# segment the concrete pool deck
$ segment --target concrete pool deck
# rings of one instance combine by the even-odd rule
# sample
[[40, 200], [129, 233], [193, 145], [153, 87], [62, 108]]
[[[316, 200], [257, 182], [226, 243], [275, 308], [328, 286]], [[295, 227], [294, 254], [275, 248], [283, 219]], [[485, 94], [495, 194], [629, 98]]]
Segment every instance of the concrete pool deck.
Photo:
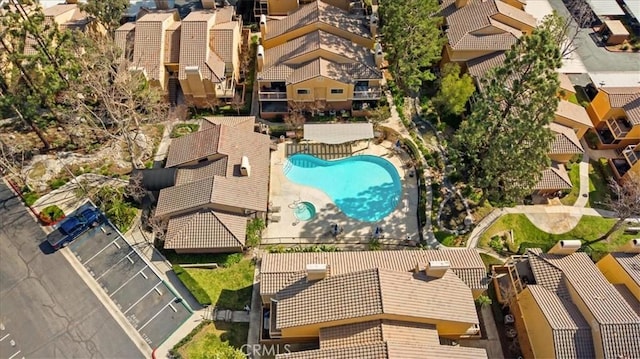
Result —
[[[418, 201], [417, 177], [409, 177], [409, 170], [405, 165], [410, 159], [406, 152], [395, 153], [392, 142], [385, 141], [378, 145], [371, 142], [367, 149], [367, 141], [360, 141], [353, 146], [354, 155], [365, 154], [383, 157], [395, 166], [400, 176], [402, 187], [401, 198], [397, 206], [389, 215], [377, 222], [362, 222], [346, 216], [323, 191], [315, 188], [301, 185], [289, 181], [282, 170], [286, 162], [285, 148], [287, 143], [280, 143], [271, 156], [270, 188], [269, 199], [271, 208], [279, 208], [279, 212], [271, 214], [280, 218], [278, 222], [269, 221], [262, 237], [262, 245], [328, 244], [345, 243], [368, 243], [376, 226], [383, 229], [381, 241], [386, 244], [403, 244], [408, 233], [414, 241], [419, 238], [416, 212]], [[294, 214], [295, 204], [299, 202], [310, 202], [316, 207], [316, 216], [308, 221], [299, 221]], [[340, 225], [345, 231], [336, 238], [331, 233], [331, 227], [334, 223]], [[357, 180], [357, 178], [349, 179], [340, 179], [335, 180]]]

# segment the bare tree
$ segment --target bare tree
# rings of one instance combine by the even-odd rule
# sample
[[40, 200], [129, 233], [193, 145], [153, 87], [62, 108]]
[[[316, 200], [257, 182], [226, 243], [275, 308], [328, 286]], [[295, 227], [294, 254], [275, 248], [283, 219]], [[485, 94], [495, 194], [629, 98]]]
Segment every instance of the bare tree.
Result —
[[90, 129], [102, 140], [109, 138], [124, 142], [132, 164], [135, 169], [143, 166], [140, 153], [144, 153], [136, 141], [138, 132], [143, 124], [165, 121], [169, 106], [164, 100], [161, 92], [148, 82], [144, 70], [132, 63], [120, 60], [120, 51], [111, 39], [100, 37], [89, 37], [85, 44], [85, 53], [78, 62], [80, 76], [78, 80], [71, 83], [68, 89], [59, 96], [60, 101], [65, 104], [67, 118], [71, 123], [88, 122]]
[[146, 195], [147, 191], [143, 184], [143, 173], [140, 171], [134, 171], [130, 177], [129, 182], [125, 189], [125, 194], [140, 203]]
[[9, 144], [5, 141], [0, 140], [0, 175], [10, 175], [13, 179], [17, 180], [22, 184], [26, 184], [26, 176], [22, 170], [24, 168], [26, 161], [30, 159], [30, 154], [24, 149], [20, 143]]
[[236, 110], [238, 115], [239, 115], [241, 110], [244, 108], [245, 104], [244, 100], [242, 99], [242, 95], [238, 93], [236, 93], [230, 103], [231, 107], [235, 110]]
[[617, 214], [618, 219], [614, 225], [604, 234], [600, 237], [594, 240], [585, 242], [583, 247], [602, 241], [607, 241], [612, 234], [622, 227], [627, 219], [640, 216], [640, 178], [637, 176], [630, 176], [619, 183], [613, 179], [610, 179], [609, 186], [611, 193], [605, 199], [604, 204]]
[[563, 59], [567, 57], [576, 50], [579, 45], [576, 43], [581, 28], [589, 27], [593, 20], [593, 14], [588, 2], [581, 0], [569, 0], [567, 7], [572, 17], [566, 18], [555, 11], [551, 14], [545, 16], [544, 21], [547, 22], [556, 42], [560, 45], [561, 54]]

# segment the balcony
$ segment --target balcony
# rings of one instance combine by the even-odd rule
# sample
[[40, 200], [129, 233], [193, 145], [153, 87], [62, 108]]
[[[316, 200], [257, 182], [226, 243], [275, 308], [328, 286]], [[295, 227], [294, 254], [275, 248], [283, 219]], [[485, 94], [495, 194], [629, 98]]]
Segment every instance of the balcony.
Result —
[[371, 100], [375, 99], [376, 100], [381, 98], [382, 94], [382, 92], [380, 88], [366, 88], [356, 87], [353, 94], [353, 100]]
[[630, 169], [631, 167], [627, 161], [628, 160], [620, 158], [616, 158], [614, 159], [609, 159], [609, 163], [615, 178], [618, 179], [622, 178]]
[[631, 166], [632, 166], [640, 160], [640, 145], [630, 145], [623, 149], [622, 153], [624, 157], [629, 164]]
[[281, 92], [259, 91], [259, 99], [262, 100], [287, 100], [287, 93], [285, 92]]
[[617, 139], [621, 139], [625, 137], [631, 129], [631, 125], [629, 121], [625, 118], [620, 118], [616, 119], [610, 119], [606, 121], [607, 125], [611, 132]]

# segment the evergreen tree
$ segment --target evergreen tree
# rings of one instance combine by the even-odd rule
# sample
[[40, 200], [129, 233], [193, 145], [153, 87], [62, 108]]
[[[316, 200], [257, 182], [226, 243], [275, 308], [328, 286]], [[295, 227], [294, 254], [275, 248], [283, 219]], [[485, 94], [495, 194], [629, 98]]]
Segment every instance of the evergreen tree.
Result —
[[88, 0], [86, 4], [80, 4], [81, 9], [94, 16], [105, 28], [110, 36], [114, 35], [116, 29], [120, 26], [123, 15], [129, 4], [129, 0]]
[[437, 0], [382, 0], [380, 6], [380, 12], [382, 24], [381, 31], [385, 41], [385, 49], [390, 66], [390, 70], [401, 87], [410, 92], [417, 92], [424, 81], [434, 80], [436, 76], [429, 70], [441, 57], [442, 49], [446, 41], [440, 28], [443, 21], [442, 17], [436, 15], [439, 10], [439, 4]]
[[472, 185], [483, 190], [482, 202], [488, 198], [500, 203], [510, 203], [520, 200], [529, 193], [539, 178], [540, 172], [549, 165], [548, 150], [553, 137], [547, 127], [553, 119], [558, 102], [557, 94], [559, 83], [556, 71], [561, 65], [560, 48], [545, 22], [530, 35], [524, 36], [507, 52], [504, 64], [489, 71], [488, 75], [482, 81], [483, 87], [472, 106], [472, 112], [467, 120], [463, 121], [454, 138], [452, 145], [452, 157], [457, 163]]
[[460, 66], [454, 63], [448, 63], [443, 67], [442, 76], [438, 93], [434, 99], [434, 103], [442, 115], [447, 115], [449, 114], [457, 116], [461, 115], [465, 110], [465, 105], [474, 92], [475, 88], [472, 78], [467, 74], [460, 74]]

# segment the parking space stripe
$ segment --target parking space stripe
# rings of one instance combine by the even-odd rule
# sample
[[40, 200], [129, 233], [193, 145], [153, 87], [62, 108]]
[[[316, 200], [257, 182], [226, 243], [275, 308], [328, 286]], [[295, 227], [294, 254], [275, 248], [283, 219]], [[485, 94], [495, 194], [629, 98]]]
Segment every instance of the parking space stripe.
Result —
[[174, 302], [177, 298], [175, 297], [172, 299], [161, 309], [151, 318], [143, 325], [140, 327], [136, 329], [139, 331], [140, 331], [153, 320], [163, 311]]
[[1, 338], [0, 337], [0, 342], [4, 340], [5, 339], [10, 336], [10, 334], [6, 334], [6, 335]]
[[163, 283], [162, 282], [161, 279], [155, 286], [142, 296], [133, 304], [125, 311], [122, 313], [125, 314], [131, 310], [136, 305], [146, 297], [149, 293], [153, 292], [156, 288], [158, 286]]
[[12, 359], [17, 356], [17, 355], [21, 353], [21, 351], [19, 350], [10, 357], [7, 359]]
[[[129, 257], [134, 251], [132, 250], [128, 253], [122, 258], [112, 266], [103, 273], [103, 274], [96, 278], [97, 281], [109, 272], [116, 266], [120, 263], [125, 259]], [[133, 263], [131, 260], [130, 261]]]
[[83, 263], [84, 266], [96, 257], [105, 250], [111, 245], [119, 239], [119, 237], [116, 237], [113, 241], [109, 243], [99, 251], [93, 256]]
[[137, 276], [145, 273], [141, 273], [150, 266], [146, 265], [141, 270], [132, 276], [124, 283], [113, 292], [111, 293], [110, 297], [112, 297], [114, 295], [127, 284]]

